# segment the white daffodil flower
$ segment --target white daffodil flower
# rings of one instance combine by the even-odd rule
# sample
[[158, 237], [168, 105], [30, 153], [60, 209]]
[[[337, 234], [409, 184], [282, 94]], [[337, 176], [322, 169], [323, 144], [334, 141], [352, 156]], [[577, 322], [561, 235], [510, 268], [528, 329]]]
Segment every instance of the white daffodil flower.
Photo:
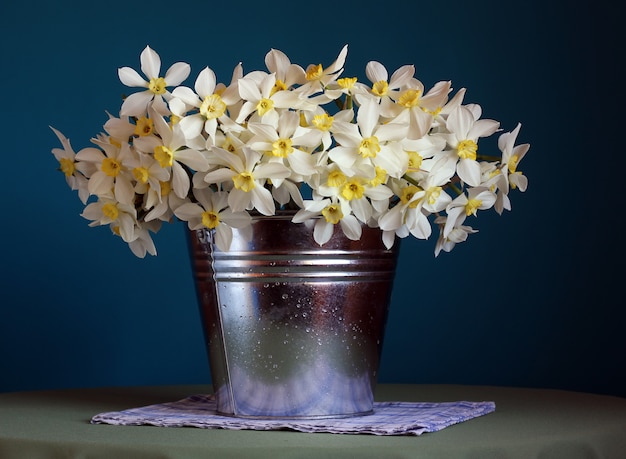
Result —
[[61, 143], [64, 148], [53, 148], [52, 152], [59, 164], [59, 169], [64, 175], [68, 186], [73, 190], [77, 191], [82, 204], [86, 204], [90, 194], [88, 188], [88, 177], [97, 170], [95, 165], [88, 162], [80, 161], [76, 161], [76, 154], [72, 148], [69, 140], [59, 131], [51, 127], [51, 128]]
[[384, 111], [381, 113], [386, 117], [395, 117], [396, 121], [401, 121], [408, 124], [407, 138], [413, 140], [421, 138], [428, 134], [434, 122], [434, 118], [444, 104], [451, 89], [451, 82], [447, 81], [439, 82], [425, 94], [425, 88], [422, 82], [413, 77], [408, 83], [390, 96], [396, 103], [392, 106], [385, 104], [383, 105]]
[[210, 183], [232, 182], [233, 187], [229, 193], [228, 202], [231, 208], [236, 212], [255, 209], [264, 215], [274, 215], [276, 210], [271, 193], [265, 186], [268, 179], [277, 184], [290, 175], [290, 170], [281, 163], [264, 163], [260, 161], [263, 154], [247, 147], [234, 154], [225, 150], [215, 147], [211, 151], [215, 158], [227, 167], [215, 169], [205, 175], [204, 180]]
[[135, 185], [134, 191], [136, 195], [145, 196], [144, 209], [149, 210], [162, 201], [161, 184], [169, 181], [170, 177], [170, 173], [168, 169], [162, 168], [158, 161], [153, 156], [146, 153], [139, 152], [129, 159], [126, 164], [130, 171], [134, 179]]
[[451, 112], [447, 119], [446, 126], [450, 133], [446, 135], [449, 145], [458, 158], [457, 172], [460, 178], [470, 186], [476, 187], [481, 185], [481, 176], [480, 165], [477, 161], [478, 142], [479, 138], [489, 136], [497, 131], [499, 127], [499, 122], [493, 120], [476, 118], [473, 112], [467, 107], [460, 106]]
[[362, 228], [361, 224], [354, 215], [344, 213], [341, 204], [330, 199], [322, 199], [320, 200], [308, 200], [304, 202], [304, 207], [295, 214], [291, 221], [295, 223], [303, 223], [314, 219], [315, 223], [313, 232], [314, 240], [321, 246], [328, 242], [332, 236], [335, 229], [335, 225], [339, 224], [343, 232], [349, 239], [354, 240], [360, 239], [362, 232]]
[[136, 210], [133, 206], [119, 202], [113, 199], [107, 198], [100, 198], [98, 201], [88, 204], [85, 208], [81, 216], [91, 221], [89, 226], [110, 225], [112, 229], [115, 233], [120, 235], [125, 242], [132, 242], [135, 238], [135, 230], [137, 214]]
[[136, 226], [134, 230], [134, 239], [128, 242], [129, 247], [134, 255], [140, 258], [144, 258], [146, 254], [156, 256], [157, 253], [156, 248], [150, 233], [151, 232], [155, 233], [159, 231], [161, 226], [161, 221], [153, 221], [151, 222], [142, 222], [141, 227]]
[[288, 90], [297, 85], [301, 85], [306, 83], [306, 75], [304, 69], [299, 65], [291, 63], [290, 59], [281, 50], [273, 49], [265, 55], [265, 63], [269, 72], [275, 74], [275, 79], [274, 92], [284, 90]]
[[440, 216], [435, 219], [434, 223], [438, 225], [440, 229], [440, 233], [435, 248], [435, 258], [439, 255], [441, 251], [449, 252], [454, 248], [456, 244], [466, 241], [469, 235], [478, 232], [478, 231], [469, 226], [463, 225], [456, 226], [449, 232], [448, 236], [444, 237], [443, 232], [447, 220], [445, 216]]
[[[315, 106], [304, 98], [296, 91], [274, 91], [276, 83], [276, 75], [272, 73], [264, 76], [258, 81], [254, 78], [250, 77], [239, 80], [238, 85], [239, 95], [244, 102], [236, 119], [236, 123], [242, 123], [247, 121], [258, 122], [268, 124], [276, 124], [277, 122], [279, 109], [301, 109], [306, 110], [313, 109]], [[252, 119], [248, 119], [252, 114]]]
[[301, 181], [303, 177], [307, 177], [315, 170], [316, 162], [311, 153], [320, 143], [322, 135], [321, 131], [304, 128], [299, 125], [301, 119], [293, 110], [280, 113], [276, 126], [258, 123], [248, 123], [248, 128], [253, 136], [247, 143], [248, 148], [265, 153], [267, 162], [279, 162], [294, 172], [290, 178]]
[[190, 189], [191, 181], [186, 167], [194, 171], [205, 171], [210, 167], [206, 156], [197, 150], [190, 148], [186, 148], [185, 137], [179, 125], [170, 126], [163, 118], [153, 110], [151, 115], [158, 136], [143, 137], [136, 139], [135, 144], [138, 150], [152, 154], [161, 167], [170, 171], [173, 191], [180, 198], [186, 197]]
[[145, 91], [132, 94], [125, 99], [120, 110], [120, 115], [140, 117], [148, 113], [148, 106], [152, 103], [157, 112], [164, 115], [168, 113], [164, 98], [169, 98], [170, 94], [166, 87], [176, 86], [182, 83], [190, 74], [191, 68], [188, 63], [178, 62], [169, 67], [164, 77], [159, 76], [161, 65], [160, 56], [147, 45], [140, 56], [141, 70], [148, 79], [146, 80], [136, 71], [129, 67], [118, 68], [118, 75], [121, 82], [130, 87], [145, 87]]
[[[397, 69], [389, 79], [387, 70], [384, 65], [376, 61], [370, 61], [366, 66], [366, 75], [371, 83], [371, 88], [368, 89], [368, 93], [378, 99], [381, 109], [381, 113], [385, 116], [391, 116], [398, 111], [394, 103], [398, 97], [400, 90], [410, 84], [413, 78], [416, 68], [412, 65], [405, 65]], [[356, 96], [359, 101], [366, 100], [362, 94]]]
[[337, 164], [346, 172], [353, 170], [357, 171], [371, 169], [377, 167], [384, 169], [388, 175], [394, 177], [401, 176], [405, 163], [403, 154], [397, 143], [406, 136], [407, 125], [400, 123], [380, 123], [380, 106], [371, 100], [361, 106], [357, 115], [356, 123], [337, 122], [334, 127], [333, 134], [339, 145], [331, 149], [328, 154], [328, 158]]
[[529, 144], [514, 145], [521, 127], [519, 123], [516, 128], [511, 132], [502, 134], [498, 140], [498, 146], [502, 154], [501, 163], [500, 168], [508, 179], [509, 183], [512, 188], [518, 188], [523, 192], [527, 189], [528, 179], [521, 172], [517, 170], [519, 162], [523, 159], [530, 147]]
[[[193, 139], [201, 135], [203, 129], [209, 135], [211, 139], [215, 140], [219, 118], [228, 117], [228, 107], [233, 105], [240, 101], [237, 85], [232, 85], [222, 91], [216, 91], [217, 85], [216, 76], [212, 69], [205, 67], [197, 77], [194, 88], [195, 92], [190, 88], [182, 86], [178, 87], [172, 91], [172, 97], [180, 100], [190, 107], [197, 109], [197, 113], [185, 116], [181, 109], [172, 112], [182, 118], [179, 123], [187, 139]], [[172, 100], [171, 104], [175, 104], [176, 100]]]
[[189, 202], [178, 207], [174, 212], [176, 216], [182, 220], [187, 222], [190, 229], [195, 230], [205, 228], [215, 231], [215, 244], [223, 251], [229, 251], [233, 237], [232, 228], [243, 229], [251, 225], [251, 216], [245, 211], [235, 212], [228, 206], [228, 192], [214, 192], [209, 189], [203, 189], [194, 191], [194, 196], [198, 202], [194, 203]]
[[96, 166], [97, 170], [90, 175], [88, 179], [88, 190], [91, 195], [102, 196], [106, 196], [128, 205], [132, 204], [134, 199], [134, 188], [132, 175], [126, 163], [130, 160], [135, 153], [132, 149], [129, 144], [125, 143], [119, 146], [109, 143], [107, 139], [92, 141], [101, 148], [82, 149], [76, 156], [79, 161], [91, 163]]
[[453, 229], [463, 223], [468, 216], [472, 215], [476, 215], [478, 210], [485, 210], [491, 208], [494, 204], [496, 200], [495, 194], [486, 188], [478, 187], [469, 189], [468, 194], [462, 194], [455, 198], [446, 208], [447, 218], [443, 231], [443, 236], [447, 238]]
[[343, 71], [343, 67], [347, 56], [348, 46], [345, 45], [334, 62], [325, 68], [320, 64], [309, 64], [306, 69], [305, 75], [307, 82], [298, 88], [297, 90], [308, 96], [316, 93], [323, 92], [327, 88], [330, 83], [337, 80]]

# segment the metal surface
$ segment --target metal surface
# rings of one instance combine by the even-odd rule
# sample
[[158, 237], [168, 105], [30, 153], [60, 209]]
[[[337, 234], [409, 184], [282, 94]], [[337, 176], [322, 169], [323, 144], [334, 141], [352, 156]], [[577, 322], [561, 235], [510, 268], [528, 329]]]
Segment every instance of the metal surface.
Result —
[[355, 416], [371, 412], [383, 338], [398, 253], [398, 243], [391, 252], [382, 245], [380, 230], [364, 227], [363, 237], [358, 241], [349, 241], [337, 227], [330, 241], [321, 248], [313, 239], [311, 226], [290, 223], [290, 215], [254, 219], [252, 241], [247, 241], [236, 232], [230, 252], [223, 252], [211, 245], [211, 233], [207, 230], [190, 231], [189, 243], [208, 350], [213, 383], [219, 413], [241, 417], [312, 418]]

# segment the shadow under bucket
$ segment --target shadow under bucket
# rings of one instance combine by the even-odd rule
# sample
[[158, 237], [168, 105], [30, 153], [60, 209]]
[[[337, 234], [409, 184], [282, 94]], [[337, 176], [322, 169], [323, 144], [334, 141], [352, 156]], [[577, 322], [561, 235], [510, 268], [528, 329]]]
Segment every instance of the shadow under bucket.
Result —
[[254, 218], [252, 240], [247, 240], [235, 229], [233, 243], [228, 253], [221, 251], [211, 243], [211, 230], [189, 231], [189, 244], [218, 412], [225, 415], [256, 418], [298, 418], [302, 419], [346, 417], [371, 413], [384, 333], [399, 249], [399, 240], [390, 251], [384, 247], [379, 229], [364, 227], [362, 238], [356, 242], [347, 239], [338, 226], [330, 241], [321, 247], [314, 241], [312, 225], [291, 223], [292, 214]]

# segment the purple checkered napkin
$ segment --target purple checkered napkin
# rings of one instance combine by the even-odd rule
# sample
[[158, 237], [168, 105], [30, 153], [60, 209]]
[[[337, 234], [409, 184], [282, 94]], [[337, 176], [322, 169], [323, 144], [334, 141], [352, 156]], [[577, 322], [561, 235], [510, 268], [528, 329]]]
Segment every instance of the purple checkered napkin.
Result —
[[435, 403], [419, 402], [374, 402], [374, 413], [367, 415], [336, 419], [300, 420], [288, 419], [282, 420], [248, 419], [217, 415], [214, 397], [207, 395], [194, 395], [181, 400], [112, 412], [101, 413], [92, 418], [91, 423], [96, 424], [129, 425], [147, 425], [165, 427], [185, 427], [214, 428], [240, 430], [281, 430], [286, 429], [310, 433], [321, 432], [343, 434], [404, 435], [419, 435], [426, 432], [435, 432], [445, 428], [495, 411], [495, 403], [488, 401], [476, 402], [464, 401]]

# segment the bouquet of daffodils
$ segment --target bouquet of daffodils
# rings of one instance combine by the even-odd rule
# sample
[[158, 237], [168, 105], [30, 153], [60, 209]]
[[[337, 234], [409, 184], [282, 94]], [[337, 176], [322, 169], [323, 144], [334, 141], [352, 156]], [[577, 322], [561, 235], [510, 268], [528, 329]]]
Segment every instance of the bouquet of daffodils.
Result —
[[451, 81], [441, 81], [428, 90], [414, 75], [414, 65], [404, 65], [390, 75], [381, 63], [371, 60], [365, 68], [368, 84], [342, 75], [347, 52], [347, 45], [330, 66], [309, 65], [306, 69], [291, 62], [283, 52], [273, 49], [265, 57], [266, 70], [244, 74], [242, 64], [236, 66], [229, 84], [218, 83], [214, 72], [207, 66], [198, 75], [192, 88], [181, 84], [191, 73], [189, 64], [176, 62], [161, 76], [161, 57], [148, 46], [140, 55], [142, 75], [127, 66], [117, 70], [122, 84], [141, 89], [123, 99], [118, 117], [110, 114], [103, 131], [91, 140], [92, 145], [75, 153], [65, 135], [53, 128], [63, 147], [52, 150], [68, 183], [86, 206], [82, 214], [92, 226], [107, 225], [140, 257], [157, 252], [150, 233], [156, 233], [164, 221], [183, 220], [192, 229], [213, 229], [217, 246], [226, 252], [232, 242], [233, 228], [245, 232], [251, 229], [252, 215], [273, 215], [279, 210], [294, 209], [293, 224], [310, 222], [316, 243], [325, 244], [338, 224], [348, 238], [359, 240], [363, 224], [380, 228], [383, 243], [391, 248], [396, 237], [430, 238], [433, 225], [439, 230], [434, 254], [450, 250], [476, 230], [466, 224], [466, 218], [493, 207], [499, 214], [510, 209], [509, 189], [526, 190], [528, 180], [517, 168], [530, 145], [515, 145], [520, 126], [499, 135], [496, 154], [479, 152], [478, 141], [500, 131], [499, 122], [481, 118], [481, 106], [463, 103], [464, 88], [452, 95]]

